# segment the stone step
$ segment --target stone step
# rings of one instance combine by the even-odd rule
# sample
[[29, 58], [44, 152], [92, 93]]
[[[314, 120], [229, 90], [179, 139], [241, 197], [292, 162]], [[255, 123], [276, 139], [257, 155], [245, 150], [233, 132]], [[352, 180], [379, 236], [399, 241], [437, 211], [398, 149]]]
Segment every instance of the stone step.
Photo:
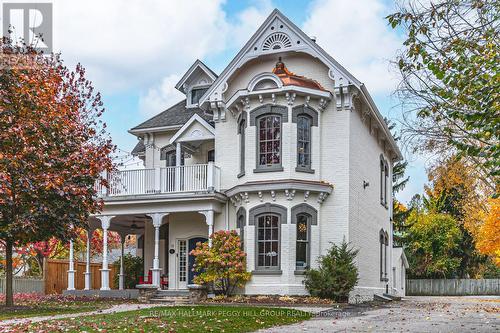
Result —
[[384, 302], [391, 302], [392, 300], [392, 299], [383, 295], [381, 295], [375, 294], [374, 296], [374, 300]]
[[152, 303], [161, 304], [189, 304], [190, 302], [190, 298], [188, 297], [163, 297], [165, 296], [157, 297], [156, 296], [148, 300]]
[[185, 290], [158, 290], [157, 292], [156, 290], [155, 296], [169, 296], [173, 297], [182, 296], [189, 296], [189, 291]]
[[396, 301], [400, 301], [401, 299], [401, 297], [400, 296], [388, 294], [384, 293], [383, 296], [384, 296], [391, 299], [391, 300]]

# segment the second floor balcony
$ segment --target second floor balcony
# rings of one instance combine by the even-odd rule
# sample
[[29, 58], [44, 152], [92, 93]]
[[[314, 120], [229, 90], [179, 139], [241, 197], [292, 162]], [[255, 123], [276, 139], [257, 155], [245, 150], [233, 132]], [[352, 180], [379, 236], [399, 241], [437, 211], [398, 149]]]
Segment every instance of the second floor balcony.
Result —
[[211, 162], [207, 164], [201, 164], [132, 170], [123, 170], [107, 175], [107, 179], [109, 183], [109, 187], [97, 186], [97, 195], [103, 198], [109, 197], [130, 196], [147, 196], [159, 194], [180, 193], [202, 193], [215, 192], [220, 189], [220, 169]]

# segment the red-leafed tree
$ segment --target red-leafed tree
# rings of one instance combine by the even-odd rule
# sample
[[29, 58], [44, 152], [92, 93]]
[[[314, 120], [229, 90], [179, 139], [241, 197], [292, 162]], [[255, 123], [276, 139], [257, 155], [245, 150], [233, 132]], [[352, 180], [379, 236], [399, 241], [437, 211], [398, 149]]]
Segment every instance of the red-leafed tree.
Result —
[[32, 242], [46, 241], [54, 237], [65, 242], [77, 235], [78, 228], [86, 228], [89, 214], [100, 212], [102, 202], [95, 199], [94, 182], [99, 181], [107, 185], [100, 175], [104, 170], [111, 171], [113, 167], [109, 154], [115, 149], [105, 130], [105, 125], [100, 119], [104, 110], [99, 93], [95, 92], [91, 82], [86, 79], [84, 68], [78, 64], [74, 72], [64, 66], [59, 55], [44, 56], [27, 46], [15, 46], [5, 37], [0, 45], [0, 161], [0, 237], [6, 244], [6, 306], [13, 306], [12, 279], [12, 250], [14, 246], [20, 246]]
[[[34, 261], [38, 266], [38, 271], [42, 273], [44, 259], [67, 259], [69, 252], [69, 244], [55, 238], [48, 239], [50, 240], [29, 243], [21, 247], [17, 247], [15, 250], [17, 254], [34, 259]], [[83, 228], [76, 231], [78, 236], [74, 240], [75, 257], [83, 258], [86, 252], [87, 232]], [[93, 232], [90, 242], [91, 256], [102, 254], [103, 248], [103, 235], [102, 231], [98, 229]], [[120, 248], [120, 235], [115, 232], [108, 232], [108, 249]]]

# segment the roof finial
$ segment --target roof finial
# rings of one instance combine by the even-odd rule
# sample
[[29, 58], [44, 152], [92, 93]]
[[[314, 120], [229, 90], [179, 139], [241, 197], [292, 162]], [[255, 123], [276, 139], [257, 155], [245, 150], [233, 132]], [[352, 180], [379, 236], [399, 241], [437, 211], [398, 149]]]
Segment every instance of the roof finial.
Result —
[[281, 56], [280, 56], [277, 63], [276, 62], [275, 69], [272, 71], [276, 74], [283, 73], [285, 72], [285, 66], [282, 60]]

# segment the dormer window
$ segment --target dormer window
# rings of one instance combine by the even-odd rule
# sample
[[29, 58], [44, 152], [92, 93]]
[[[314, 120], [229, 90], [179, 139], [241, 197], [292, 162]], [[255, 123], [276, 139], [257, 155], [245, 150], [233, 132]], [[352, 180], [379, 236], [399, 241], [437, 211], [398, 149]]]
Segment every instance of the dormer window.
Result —
[[191, 105], [198, 104], [198, 103], [202, 96], [207, 92], [208, 88], [209, 87], [204, 87], [202, 88], [194, 88], [191, 90], [190, 103]]

